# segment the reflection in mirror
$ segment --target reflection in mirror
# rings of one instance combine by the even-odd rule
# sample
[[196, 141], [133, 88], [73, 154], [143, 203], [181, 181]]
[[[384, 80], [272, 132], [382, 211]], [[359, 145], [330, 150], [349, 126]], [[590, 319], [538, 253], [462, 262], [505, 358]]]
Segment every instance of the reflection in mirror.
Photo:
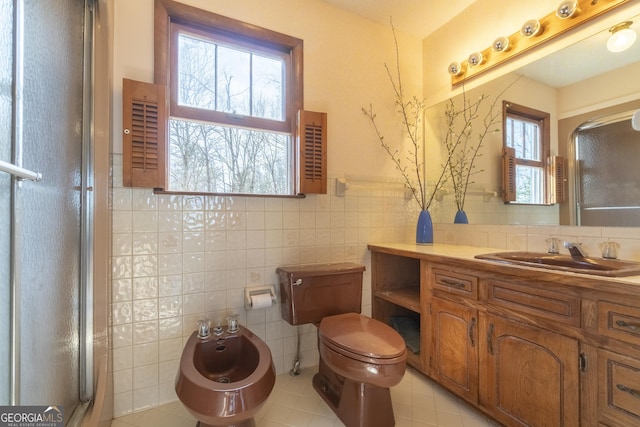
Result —
[[640, 134], [631, 127], [632, 110], [623, 114], [605, 118], [595, 123], [587, 123], [579, 127], [572, 138], [575, 149], [575, 173], [577, 225], [620, 226], [640, 226], [640, 174], [636, 163], [640, 156]]
[[[499, 78], [468, 91], [466, 96], [477, 97], [482, 95], [493, 97], [510, 88], [501, 96], [505, 100], [550, 113], [550, 156], [558, 155], [571, 159], [573, 147], [570, 143], [570, 137], [578, 126], [596, 117], [640, 108], [640, 42], [623, 53], [612, 53], [606, 50], [607, 39], [611, 34], [607, 28], [586, 40], [526, 66], [516, 72]], [[505, 205], [500, 197], [469, 196], [465, 208], [471, 224], [574, 225], [578, 224], [575, 206], [576, 188], [575, 178], [571, 175], [576, 163], [569, 160], [567, 184], [570, 201], [549, 206]], [[469, 190], [480, 193], [487, 191], [502, 195], [501, 154], [503, 131], [500, 129], [485, 139], [478, 168], [481, 172], [475, 175]], [[426, 112], [426, 141], [435, 141], [427, 147], [427, 159], [442, 158], [442, 118], [444, 103], [432, 107]], [[455, 205], [450, 196], [443, 196], [433, 210], [434, 222], [451, 223], [455, 213]], [[436, 162], [430, 161], [427, 165], [427, 184], [437, 172]], [[640, 27], [640, 16], [629, 19], [635, 23], [630, 28]], [[640, 206], [640, 195], [635, 203]], [[628, 225], [615, 223], [606, 225]]]

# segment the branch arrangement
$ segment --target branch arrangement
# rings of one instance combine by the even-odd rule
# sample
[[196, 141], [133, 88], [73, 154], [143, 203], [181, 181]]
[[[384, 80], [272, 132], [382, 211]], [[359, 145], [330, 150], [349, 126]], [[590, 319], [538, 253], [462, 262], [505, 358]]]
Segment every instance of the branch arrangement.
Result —
[[411, 146], [405, 156], [396, 149], [392, 149], [390, 145], [386, 143], [383, 135], [376, 121], [376, 115], [371, 104], [368, 109], [362, 108], [363, 113], [368, 117], [374, 129], [379, 142], [384, 150], [388, 153], [397, 170], [401, 173], [405, 184], [422, 210], [428, 210], [435, 196], [445, 183], [447, 179], [445, 166], [433, 190], [427, 197], [422, 171], [424, 164], [421, 158], [421, 152], [424, 148], [421, 139], [421, 123], [425, 109], [425, 101], [414, 96], [407, 101], [403, 88], [400, 71], [399, 48], [394, 26], [391, 22], [396, 52], [396, 63], [394, 74], [386, 63], [385, 68], [395, 96], [395, 105], [400, 116], [407, 135], [411, 142]]
[[449, 99], [445, 112], [447, 131], [443, 141], [448, 153], [448, 161], [447, 165], [454, 192], [455, 202], [458, 210], [463, 210], [469, 184], [473, 184], [471, 176], [484, 171], [476, 169], [475, 161], [482, 156], [481, 150], [485, 137], [490, 133], [500, 132], [500, 128], [496, 126], [500, 123], [502, 116], [502, 111], [498, 104], [502, 97], [503, 93], [513, 85], [515, 80], [497, 95], [482, 118], [482, 122], [478, 132], [474, 133], [474, 125], [480, 117], [480, 110], [482, 105], [490, 96], [482, 95], [474, 101], [468, 98], [463, 87], [462, 96], [462, 108], [458, 110], [453, 99]]

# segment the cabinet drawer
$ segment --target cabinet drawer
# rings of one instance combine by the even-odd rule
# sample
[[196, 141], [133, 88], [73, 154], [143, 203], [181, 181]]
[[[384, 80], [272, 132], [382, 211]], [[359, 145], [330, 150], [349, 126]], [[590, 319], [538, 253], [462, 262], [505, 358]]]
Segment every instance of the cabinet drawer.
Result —
[[640, 308], [622, 305], [620, 304], [603, 301], [598, 303], [598, 329], [600, 334], [640, 346]]
[[488, 280], [487, 285], [487, 302], [510, 309], [543, 318], [561, 322], [573, 326], [580, 326], [580, 297], [568, 292], [559, 292], [540, 288], [545, 286], [545, 282], [538, 282], [532, 283], [520, 284], [495, 280]]
[[605, 350], [598, 350], [599, 403], [600, 415], [600, 422], [614, 426], [640, 425], [640, 363], [637, 359], [610, 352]]
[[462, 295], [469, 298], [477, 299], [478, 291], [478, 278], [472, 275], [457, 271], [441, 270], [443, 269], [433, 268], [433, 280], [432, 285], [433, 289], [436, 289], [451, 293]]

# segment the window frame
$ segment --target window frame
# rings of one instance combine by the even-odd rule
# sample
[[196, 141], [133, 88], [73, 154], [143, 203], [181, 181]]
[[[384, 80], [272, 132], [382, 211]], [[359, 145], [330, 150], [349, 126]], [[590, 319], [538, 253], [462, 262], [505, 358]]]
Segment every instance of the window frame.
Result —
[[[226, 126], [244, 127], [261, 131], [286, 133], [290, 135], [291, 141], [288, 155], [291, 160], [290, 175], [292, 194], [214, 193], [205, 194], [225, 194], [267, 197], [286, 197], [295, 196], [303, 185], [295, 179], [300, 166], [298, 158], [299, 145], [297, 139], [298, 126], [296, 118], [298, 111], [303, 110], [303, 40], [170, 0], [155, 0], [154, 35], [154, 83], [168, 87], [167, 111], [170, 118], [210, 122]], [[174, 72], [177, 68], [176, 53], [171, 51], [172, 44], [177, 42], [177, 28], [186, 28], [194, 34], [213, 34], [223, 39], [234, 39], [237, 46], [250, 44], [255, 51], [279, 52], [289, 58], [285, 63], [285, 117], [282, 121], [210, 111], [192, 107], [177, 105], [176, 85], [172, 85]], [[170, 193], [197, 194], [193, 192], [169, 190]], [[229, 120], [225, 121], [223, 116], [228, 116]], [[215, 122], [210, 119], [216, 117]]]
[[[545, 112], [504, 100], [503, 103], [503, 118], [502, 122], [503, 130], [503, 147], [509, 147], [507, 144], [507, 120], [509, 117], [518, 119], [522, 121], [534, 122], [540, 125], [540, 161], [525, 159], [514, 156], [514, 168], [519, 165], [523, 166], [536, 167], [541, 168], [543, 177], [542, 188], [544, 202], [536, 205], [550, 205], [549, 174], [548, 174], [550, 158], [550, 114]], [[521, 205], [527, 205], [531, 203], [521, 203], [513, 201], [506, 202]]]

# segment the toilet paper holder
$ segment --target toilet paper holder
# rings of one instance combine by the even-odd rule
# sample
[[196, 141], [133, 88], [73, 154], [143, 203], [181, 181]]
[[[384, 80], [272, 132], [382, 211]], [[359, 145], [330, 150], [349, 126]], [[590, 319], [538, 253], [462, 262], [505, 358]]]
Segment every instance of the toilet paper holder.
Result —
[[268, 285], [262, 286], [249, 288], [245, 288], [245, 306], [246, 310], [253, 310], [252, 301], [252, 297], [264, 294], [268, 294], [271, 298], [272, 304], [274, 304], [278, 301], [275, 292], [275, 285]]

